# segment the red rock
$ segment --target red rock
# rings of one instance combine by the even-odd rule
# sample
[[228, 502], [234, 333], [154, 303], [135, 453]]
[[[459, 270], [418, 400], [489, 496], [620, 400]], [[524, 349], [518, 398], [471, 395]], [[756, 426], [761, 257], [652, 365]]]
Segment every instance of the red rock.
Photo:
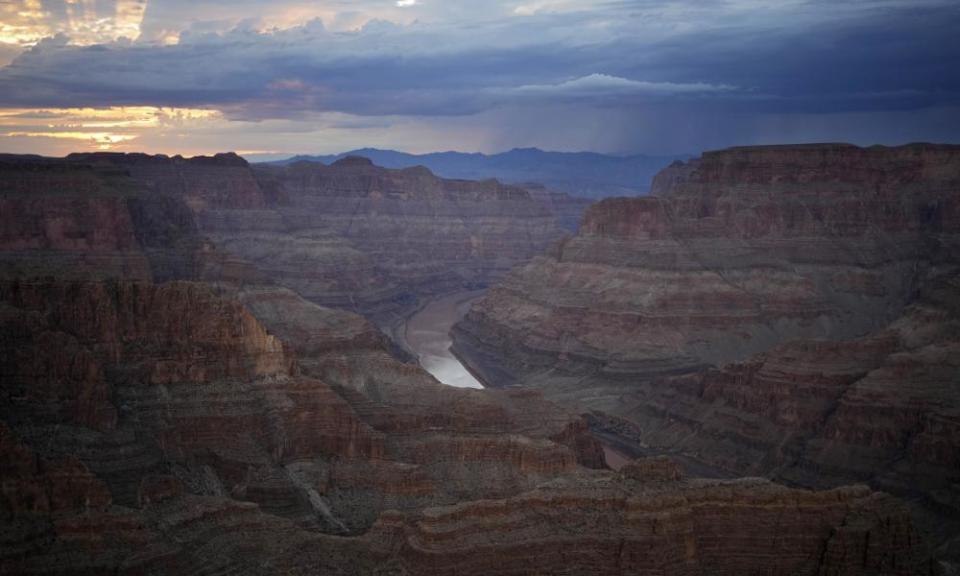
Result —
[[[520, 189], [487, 182], [444, 181], [421, 169], [387, 171], [353, 159], [334, 167], [302, 166], [254, 175], [241, 159], [95, 155], [70, 158], [70, 169], [48, 160], [33, 171], [79, 171], [97, 194], [113, 190], [125, 198], [134, 237], [128, 252], [146, 259], [150, 275], [127, 277], [118, 246], [76, 245], [79, 258], [104, 252], [102, 275], [57, 257], [42, 246], [18, 246], [15, 257], [47, 272], [43, 280], [12, 265], [0, 286], [0, 455], [4, 528], [0, 532], [0, 573], [268, 574], [499, 573], [738, 573], [917, 573], [930, 569], [929, 555], [900, 503], [862, 488], [816, 493], [780, 488], [763, 481], [683, 481], [671, 461], [636, 461], [619, 474], [603, 470], [603, 454], [580, 415], [531, 390], [467, 390], [442, 386], [418, 367], [398, 361], [384, 336], [366, 319], [309, 302], [290, 290], [266, 285], [259, 265], [274, 263], [269, 253], [247, 259], [259, 242], [291, 257], [276, 263], [283, 283], [298, 281], [297, 267], [328, 265], [307, 284], [327, 298], [355, 282], [369, 312], [403, 308], [394, 299], [494, 277], [554, 229], [549, 214]], [[952, 462], [933, 426], [916, 452], [935, 461]], [[319, 229], [298, 213], [305, 206], [323, 206], [330, 219]], [[193, 221], [228, 243], [229, 255], [202, 242]], [[877, 291], [870, 279], [847, 274], [851, 289]], [[732, 290], [715, 296], [714, 305], [743, 305]], [[754, 397], [742, 392], [737, 402], [744, 412], [762, 408]], [[229, 283], [149, 282], [160, 278], [194, 278], [202, 277]], [[845, 371], [817, 382], [825, 390], [841, 385]], [[417, 260], [402, 252], [436, 246], [436, 254]], [[674, 294], [663, 301], [676, 310], [693, 304]], [[396, 285], [378, 287], [380, 267]], [[572, 349], [565, 361], [571, 365], [587, 357]], [[529, 225], [527, 238], [515, 231], [518, 220]], [[737, 387], [718, 375], [718, 391]], [[435, 216], [443, 232], [422, 224]], [[711, 325], [730, 326], [731, 319], [714, 318]], [[699, 389], [691, 376], [682, 389]]]

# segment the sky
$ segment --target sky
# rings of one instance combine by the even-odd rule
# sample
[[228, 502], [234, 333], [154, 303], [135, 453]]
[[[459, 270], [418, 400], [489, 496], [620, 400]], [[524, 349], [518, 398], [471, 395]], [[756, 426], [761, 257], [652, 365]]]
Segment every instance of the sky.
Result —
[[418, 153], [443, 150], [495, 152], [529, 145], [550, 150], [659, 155], [693, 153], [732, 145], [840, 141], [864, 145], [960, 141], [960, 3], [956, 0], [497, 0], [0, 0], [0, 152], [63, 155], [72, 151], [107, 150], [193, 155], [232, 150], [250, 156], [332, 153], [370, 146]]

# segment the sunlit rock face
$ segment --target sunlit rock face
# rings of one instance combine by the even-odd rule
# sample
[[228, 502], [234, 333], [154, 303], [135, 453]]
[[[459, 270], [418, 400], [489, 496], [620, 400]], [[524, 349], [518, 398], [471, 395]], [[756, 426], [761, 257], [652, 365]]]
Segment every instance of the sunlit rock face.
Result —
[[[653, 197], [602, 201], [588, 210], [578, 234], [553, 252], [516, 271], [488, 293], [454, 329], [455, 351], [490, 384], [519, 384], [539, 388], [547, 397], [594, 413], [596, 427], [636, 449], [676, 451], [727, 473], [771, 475], [809, 486], [830, 486], [858, 480], [921, 499], [930, 511], [957, 510], [957, 447], [960, 443], [960, 395], [956, 392], [960, 248], [960, 146], [913, 145], [895, 148], [812, 145], [729, 149], [665, 169], [655, 180]], [[938, 528], [956, 534], [941, 514]]]

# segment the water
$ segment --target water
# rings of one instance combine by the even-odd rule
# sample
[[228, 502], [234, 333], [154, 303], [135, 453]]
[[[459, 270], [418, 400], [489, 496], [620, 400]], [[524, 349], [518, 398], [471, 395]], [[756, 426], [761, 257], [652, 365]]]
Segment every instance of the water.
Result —
[[[473, 376], [449, 350], [452, 340], [449, 335], [450, 328], [468, 311], [471, 302], [481, 296], [483, 291], [457, 293], [432, 301], [408, 320], [402, 334], [407, 348], [418, 356], [419, 364], [441, 382], [451, 386], [474, 388], [483, 388], [482, 384]], [[633, 459], [609, 445], [603, 444], [606, 463], [613, 470], [619, 470]]]
[[455, 387], [483, 388], [482, 384], [471, 374], [449, 350], [452, 343], [449, 333], [451, 328], [467, 311], [471, 302], [483, 294], [483, 290], [457, 293], [434, 300], [418, 312], [407, 321], [403, 334], [408, 349], [418, 356], [420, 365], [442, 383]]

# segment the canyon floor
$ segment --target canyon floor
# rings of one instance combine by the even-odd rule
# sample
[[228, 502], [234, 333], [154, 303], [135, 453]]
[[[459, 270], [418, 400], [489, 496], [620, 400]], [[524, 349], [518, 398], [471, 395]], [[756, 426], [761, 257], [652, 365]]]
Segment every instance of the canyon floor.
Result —
[[480, 297], [485, 291], [477, 290], [451, 294], [431, 300], [404, 322], [397, 332], [399, 344], [417, 358], [420, 365], [440, 382], [451, 386], [473, 388], [482, 388], [483, 384], [476, 379], [450, 351], [452, 340], [450, 333], [452, 326], [464, 316], [472, 301]]

